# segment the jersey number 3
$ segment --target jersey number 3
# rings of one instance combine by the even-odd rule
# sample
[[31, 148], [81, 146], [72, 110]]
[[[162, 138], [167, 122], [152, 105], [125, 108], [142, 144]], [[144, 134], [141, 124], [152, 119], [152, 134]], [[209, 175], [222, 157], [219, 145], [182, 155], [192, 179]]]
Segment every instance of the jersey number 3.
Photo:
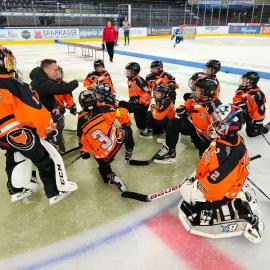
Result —
[[112, 144], [112, 143], [111, 139], [104, 134], [101, 130], [96, 130], [92, 132], [91, 135], [92, 136], [94, 140], [98, 140], [101, 144], [101, 148], [106, 149], [108, 149]]

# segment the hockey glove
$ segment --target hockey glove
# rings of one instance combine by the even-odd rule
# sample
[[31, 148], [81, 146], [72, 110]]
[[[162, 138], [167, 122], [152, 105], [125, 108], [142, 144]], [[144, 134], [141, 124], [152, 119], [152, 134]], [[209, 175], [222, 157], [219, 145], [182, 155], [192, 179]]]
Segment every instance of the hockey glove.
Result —
[[81, 155], [82, 159], [84, 159], [85, 160], [90, 158], [90, 153], [86, 152], [83, 152], [82, 150]]
[[169, 93], [169, 97], [170, 97], [172, 101], [175, 101], [176, 97], [176, 91], [175, 90], [171, 90]]
[[175, 83], [171, 82], [168, 86], [171, 91], [175, 91], [176, 90], [176, 86]]
[[105, 45], [106, 44], [102, 43], [102, 50], [105, 50]]
[[76, 104], [73, 104], [69, 109], [70, 113], [74, 115], [78, 114], [77, 113], [77, 111]]
[[176, 109], [177, 118], [182, 119], [187, 118], [189, 115], [186, 109], [186, 107], [182, 106], [180, 106], [180, 107]]
[[125, 101], [119, 101], [118, 106], [119, 107], [126, 108], [127, 110], [128, 106], [129, 103]]

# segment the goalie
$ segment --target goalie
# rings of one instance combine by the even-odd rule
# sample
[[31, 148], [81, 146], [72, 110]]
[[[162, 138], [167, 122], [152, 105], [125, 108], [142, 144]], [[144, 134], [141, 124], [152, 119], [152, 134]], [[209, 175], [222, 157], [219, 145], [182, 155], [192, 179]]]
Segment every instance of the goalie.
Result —
[[211, 116], [213, 120], [213, 133], [217, 135], [209, 147], [205, 152], [202, 157], [197, 168], [195, 178], [188, 179], [179, 189], [183, 199], [179, 202], [179, 217], [186, 230], [193, 234], [213, 238], [223, 238], [235, 236], [243, 234], [246, 238], [252, 242], [257, 243], [261, 241], [261, 232], [264, 226], [262, 216], [254, 193], [245, 182], [248, 172], [249, 157], [243, 140], [237, 132], [242, 126], [244, 122], [242, 114], [242, 110], [233, 105], [220, 105]]

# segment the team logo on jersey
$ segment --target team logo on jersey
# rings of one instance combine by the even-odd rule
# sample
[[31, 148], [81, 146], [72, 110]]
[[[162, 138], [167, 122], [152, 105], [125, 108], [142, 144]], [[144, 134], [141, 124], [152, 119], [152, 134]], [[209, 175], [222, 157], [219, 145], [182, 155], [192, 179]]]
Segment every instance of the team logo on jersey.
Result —
[[122, 143], [124, 140], [125, 135], [125, 131], [123, 129], [119, 128], [117, 128], [116, 131], [116, 139], [117, 143]]
[[10, 145], [19, 150], [26, 151], [32, 149], [35, 143], [35, 138], [31, 130], [26, 128], [19, 128], [13, 130], [7, 134], [7, 140]]

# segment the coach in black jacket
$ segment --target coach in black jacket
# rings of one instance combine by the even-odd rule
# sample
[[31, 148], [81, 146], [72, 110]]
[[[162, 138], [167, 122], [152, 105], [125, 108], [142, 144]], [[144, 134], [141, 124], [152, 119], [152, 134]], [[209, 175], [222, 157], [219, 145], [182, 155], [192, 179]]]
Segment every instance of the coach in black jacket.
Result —
[[78, 80], [74, 80], [67, 83], [65, 82], [57, 82], [57, 61], [50, 59], [45, 59], [41, 61], [40, 67], [33, 68], [30, 74], [31, 84], [32, 88], [38, 93], [39, 99], [41, 102], [51, 114], [54, 122], [55, 122], [57, 127], [58, 133], [56, 137], [56, 145], [55, 145], [60, 153], [64, 153], [65, 151], [64, 139], [63, 138], [62, 131], [64, 127], [64, 119], [58, 108], [58, 104], [54, 98], [54, 94], [55, 95], [69, 94], [78, 87]]
[[45, 59], [41, 61], [40, 66], [33, 69], [30, 73], [31, 85], [34, 90], [39, 94], [39, 98], [43, 105], [51, 112], [57, 108], [57, 103], [55, 99], [54, 100], [54, 95], [66, 94], [70, 93], [78, 87], [78, 80], [73, 80], [67, 83], [63, 82], [60, 83], [56, 81], [57, 79], [57, 61], [50, 59]]

